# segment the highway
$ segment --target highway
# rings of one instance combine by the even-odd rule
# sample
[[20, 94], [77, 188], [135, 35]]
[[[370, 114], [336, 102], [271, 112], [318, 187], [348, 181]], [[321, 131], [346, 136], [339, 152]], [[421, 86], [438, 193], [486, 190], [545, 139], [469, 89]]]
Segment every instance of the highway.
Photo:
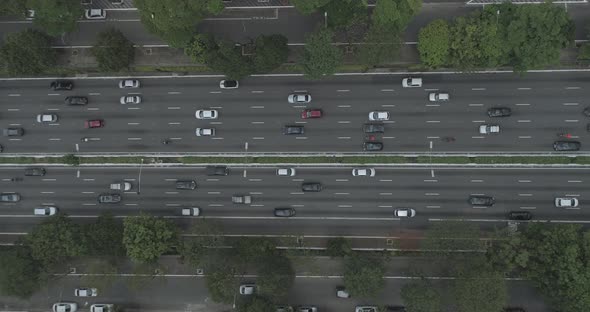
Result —
[[[582, 153], [589, 134], [586, 129], [589, 119], [581, 113], [588, 105], [588, 78], [585, 72], [552, 72], [548, 73], [530, 73], [522, 77], [511, 74], [429, 74], [423, 76], [424, 83], [421, 88], [401, 88], [402, 75], [359, 75], [331, 77], [322, 81], [310, 81], [300, 77], [254, 77], [243, 80], [237, 90], [223, 90], [218, 87], [219, 78], [193, 77], [164, 78], [152, 77], [141, 79], [142, 89], [118, 89], [118, 78], [76, 79], [73, 91], [54, 91], [49, 89], [49, 80], [0, 80], [0, 105], [4, 127], [16, 126], [25, 128], [25, 136], [3, 138], [4, 153], [25, 154], [78, 153], [82, 154], [135, 153], [156, 155], [166, 153], [201, 154], [236, 153], [363, 153], [362, 143], [368, 139], [361, 129], [371, 111], [389, 111], [392, 117], [385, 123], [386, 131], [373, 139], [384, 143], [384, 151], [375, 153], [553, 153], [552, 145], [558, 133], [567, 132], [582, 143]], [[313, 98], [308, 106], [287, 103], [287, 95], [307, 91]], [[497, 105], [512, 108], [512, 117], [488, 118], [486, 110]], [[215, 120], [197, 120], [194, 115], [197, 109], [217, 109], [220, 117]], [[302, 120], [299, 113], [306, 107], [323, 109], [324, 118]], [[428, 101], [428, 93], [436, 90], [450, 92], [450, 102], [434, 103]], [[71, 95], [88, 96], [88, 106], [66, 106], [63, 98]], [[41, 113], [58, 113], [59, 121], [51, 124], [38, 124], [34, 117]], [[501, 133], [493, 135], [482, 135], [477, 131], [482, 124], [500, 124]], [[128, 94], [142, 95], [142, 104], [119, 105], [119, 97]], [[84, 130], [84, 120], [104, 118], [105, 128]], [[284, 125], [305, 126], [304, 135], [282, 135]], [[215, 137], [196, 137], [196, 127], [217, 129]], [[171, 139], [172, 145], [160, 144], [165, 137]], [[443, 142], [444, 137], [456, 138], [454, 142]], [[82, 142], [81, 137], [91, 137], [91, 142]]]

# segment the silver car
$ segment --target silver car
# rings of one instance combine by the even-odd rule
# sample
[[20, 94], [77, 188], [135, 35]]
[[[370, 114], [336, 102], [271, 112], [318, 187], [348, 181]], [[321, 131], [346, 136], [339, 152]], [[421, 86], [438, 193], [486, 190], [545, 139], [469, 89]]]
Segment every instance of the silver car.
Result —
[[56, 122], [58, 119], [58, 115], [56, 114], [39, 114], [36, 119], [38, 123], [47, 123]]
[[373, 168], [355, 168], [353, 169], [352, 170], [352, 175], [355, 176], [365, 176], [374, 177], [376, 173], [375, 169]]
[[85, 11], [85, 15], [86, 19], [106, 19], [106, 10], [100, 9], [86, 9]]
[[119, 88], [123, 89], [128, 88], [139, 88], [140, 86], [140, 81], [136, 79], [128, 79], [124, 80], [121, 80], [119, 83]]
[[126, 96], [122, 96], [120, 99], [120, 104], [139, 104], [143, 101], [142, 100], [141, 96], [137, 95], [128, 95]]
[[278, 177], [279, 176], [295, 176], [296, 174], [296, 169], [294, 168], [279, 168], [276, 173]]
[[215, 128], [196, 128], [195, 132], [196, 136], [215, 136], [216, 131]]
[[559, 198], [555, 198], [555, 207], [564, 208], [573, 208], [578, 207], [579, 203], [578, 199], [574, 197], [557, 197]]
[[288, 102], [292, 104], [310, 103], [311, 101], [311, 95], [309, 94], [290, 94], [288, 97]]

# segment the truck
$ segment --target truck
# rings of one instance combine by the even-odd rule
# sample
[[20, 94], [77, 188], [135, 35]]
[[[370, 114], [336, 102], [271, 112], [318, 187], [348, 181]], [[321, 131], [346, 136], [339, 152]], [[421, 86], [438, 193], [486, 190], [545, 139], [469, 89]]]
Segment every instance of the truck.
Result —
[[233, 195], [232, 198], [232, 202], [235, 204], [250, 204], [252, 201], [252, 197], [249, 195]]

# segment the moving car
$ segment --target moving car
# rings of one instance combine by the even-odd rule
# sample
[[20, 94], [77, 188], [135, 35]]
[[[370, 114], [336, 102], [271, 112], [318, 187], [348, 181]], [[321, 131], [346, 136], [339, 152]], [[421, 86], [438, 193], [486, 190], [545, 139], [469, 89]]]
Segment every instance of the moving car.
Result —
[[8, 137], [13, 136], [23, 136], [24, 134], [24, 129], [19, 127], [10, 127], [12, 128], [7, 128], [3, 129], [3, 135]]
[[355, 308], [355, 312], [378, 312], [378, 310], [376, 306], [356, 306]]
[[348, 298], [352, 297], [350, 295], [344, 286], [337, 286], [336, 289], [336, 294], [338, 298]]
[[286, 135], [299, 135], [304, 134], [304, 126], [288, 125], [290, 126], [284, 126], [283, 129], [283, 134]]
[[489, 109], [488, 109], [487, 113], [489, 117], [506, 117], [511, 116], [511, 109], [507, 107], [493, 107]]
[[177, 180], [175, 183], [176, 189], [187, 190], [193, 190], [197, 188], [197, 185], [195, 181], [193, 180]]
[[374, 112], [370, 112], [368, 116], [369, 120], [374, 121], [386, 121], [390, 119], [390, 113], [385, 111], [372, 111]]
[[195, 114], [196, 119], [209, 120], [217, 119], [218, 117], [218, 111], [216, 110], [197, 110]]
[[366, 133], [384, 133], [385, 131], [385, 126], [382, 124], [364, 124], [363, 128], [363, 132]]
[[56, 207], [52, 206], [43, 206], [45, 207], [40, 207], [34, 208], [34, 215], [39, 216], [49, 216], [54, 215], [56, 214], [58, 210]]
[[450, 98], [449, 93], [441, 92], [432, 92], [430, 93], [429, 94], [429, 101], [432, 102], [440, 102], [449, 101]]
[[122, 96], [120, 99], [120, 104], [139, 104], [143, 101], [142, 100], [141, 96], [137, 95], [128, 95], [126, 96]]
[[237, 204], [250, 204], [252, 201], [252, 199], [251, 195], [233, 195], [232, 198], [232, 203]]
[[13, 192], [9, 192], [11, 193], [0, 193], [0, 202], [17, 202], [21, 200], [20, 194]]
[[321, 118], [323, 114], [323, 111], [320, 109], [306, 109], [301, 112], [301, 118], [304, 119]]
[[553, 145], [553, 149], [556, 151], [579, 151], [581, 147], [581, 143], [577, 141], [555, 141]]
[[363, 146], [363, 150], [366, 151], [379, 151], [383, 150], [383, 143], [379, 142], [364, 142]]
[[84, 124], [84, 127], [87, 128], [100, 128], [104, 127], [104, 120], [100, 119], [95, 119], [93, 120], [86, 120]]
[[295, 176], [296, 174], [296, 169], [294, 168], [279, 168], [276, 173], [278, 177], [279, 176]]
[[402, 86], [405, 88], [418, 87], [422, 87], [422, 78], [407, 77], [409, 78], [404, 78], [402, 81]]
[[130, 88], [139, 88], [140, 86], [141, 85], [139, 80], [135, 79], [124, 79], [126, 80], [121, 80], [119, 83], [119, 88], [123, 89]]
[[31, 168], [25, 168], [24, 171], [24, 175], [27, 176], [43, 176], [46, 174], [46, 170], [44, 168], [38, 167], [35, 167]]
[[396, 210], [395, 208], [394, 215], [396, 217], [403, 217], [401, 218], [409, 217], [413, 217], [416, 215], [416, 211], [414, 209], [410, 208], [397, 208]]
[[559, 198], [555, 198], [555, 207], [564, 208], [573, 208], [578, 207], [579, 203], [578, 199], [574, 197], [557, 197]]
[[47, 123], [56, 122], [58, 119], [58, 115], [56, 114], [39, 114], [36, 119], [38, 123]]
[[275, 208], [274, 211], [274, 216], [279, 217], [291, 217], [296, 215], [295, 209], [293, 208]]
[[256, 292], [256, 288], [255, 284], [242, 284], [241, 286], [240, 284], [239, 291], [240, 295], [252, 295]]
[[317, 307], [313, 306], [300, 306], [297, 308], [297, 312], [316, 312], [318, 311]]
[[87, 105], [88, 103], [88, 98], [83, 96], [69, 96], [65, 98], [64, 102], [68, 105]]
[[468, 198], [468, 203], [475, 206], [491, 206], [495, 204], [495, 200], [494, 198], [490, 196], [472, 195]]
[[528, 211], [512, 211], [508, 213], [507, 218], [510, 220], [531, 220], [532, 218], [532, 214]]
[[114, 312], [114, 305], [112, 304], [94, 304], [90, 306], [90, 312]]
[[322, 184], [317, 182], [305, 182], [307, 183], [302, 183], [301, 187], [303, 192], [320, 192], [322, 189]]
[[229, 168], [226, 167], [228, 166], [207, 166], [206, 168], [206, 172], [207, 176], [225, 176], [229, 175]]
[[181, 213], [182, 216], [199, 216], [200, 214], [200, 208], [196, 207], [191, 207], [193, 208], [182, 208]]
[[86, 9], [85, 11], [85, 15], [86, 19], [105, 19], [106, 17], [106, 10], [100, 9]]
[[57, 302], [59, 303], [55, 303], [52, 308], [53, 310], [53, 312], [76, 312], [77, 310], [77, 305], [76, 303], [64, 302]]
[[97, 288], [76, 288], [75, 291], [74, 295], [78, 297], [94, 297], [98, 295], [98, 293]]
[[292, 104], [310, 103], [311, 101], [311, 95], [309, 94], [290, 94], [288, 97], [288, 102]]
[[50, 88], [53, 89], [54, 91], [63, 90], [72, 90], [74, 86], [73, 82], [68, 80], [56, 80], [52, 82], [51, 81]]
[[120, 194], [112, 193], [103, 193], [98, 196], [98, 202], [101, 203], [109, 203], [113, 204], [115, 203], [119, 203], [122, 199]]
[[582, 111], [583, 115], [587, 116], [585, 117], [590, 117], [590, 106], [588, 107], [587, 107]]
[[215, 136], [216, 132], [215, 128], [196, 128], [195, 132], [196, 136]]
[[499, 133], [500, 131], [500, 126], [498, 125], [493, 125], [483, 124], [485, 125], [480, 125], [479, 129], [479, 133], [482, 134], [492, 134]]
[[123, 191], [127, 191], [131, 190], [132, 186], [130, 182], [126, 182], [122, 181], [121, 182], [117, 182], [113, 183], [110, 184], [110, 189], [112, 190]]
[[220, 88], [223, 89], [237, 89], [239, 86], [239, 82], [235, 80], [221, 80], [219, 84]]
[[376, 170], [373, 168], [356, 168], [352, 169], [352, 176], [365, 176], [374, 177], [376, 173]]

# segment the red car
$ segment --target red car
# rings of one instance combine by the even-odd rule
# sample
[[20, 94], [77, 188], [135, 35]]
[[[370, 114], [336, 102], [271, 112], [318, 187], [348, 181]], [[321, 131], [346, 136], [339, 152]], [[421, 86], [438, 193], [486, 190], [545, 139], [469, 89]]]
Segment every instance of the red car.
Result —
[[321, 118], [323, 113], [321, 109], [306, 109], [301, 112], [301, 117], [302, 119], [315, 118]]
[[86, 129], [87, 128], [99, 128], [104, 127], [104, 120], [100, 119], [95, 119], [97, 120], [86, 120], [84, 125]]

